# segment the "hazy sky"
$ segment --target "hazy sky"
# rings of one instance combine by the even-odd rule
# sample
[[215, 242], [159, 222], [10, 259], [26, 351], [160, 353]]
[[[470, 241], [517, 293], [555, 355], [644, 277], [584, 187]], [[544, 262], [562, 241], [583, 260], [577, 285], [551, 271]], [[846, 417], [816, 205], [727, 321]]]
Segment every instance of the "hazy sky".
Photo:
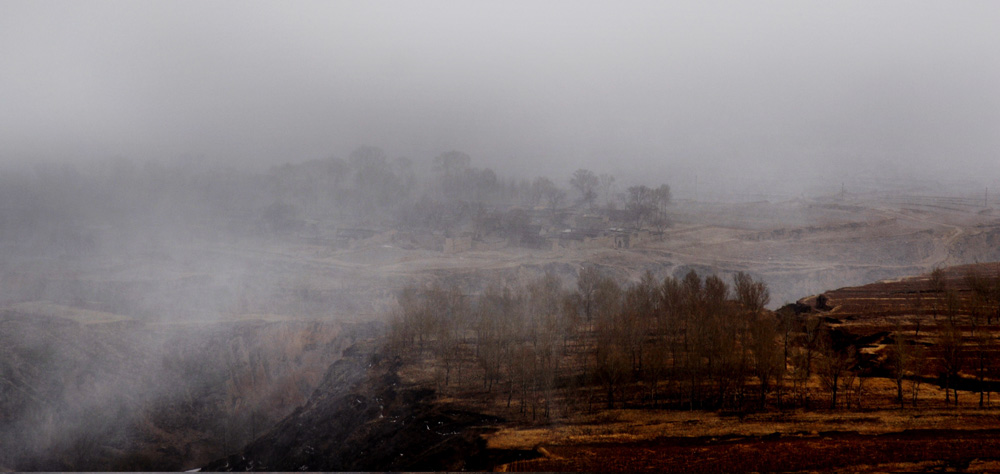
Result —
[[451, 148], [466, 151], [480, 164], [507, 163], [515, 169], [552, 173], [580, 166], [627, 173], [646, 168], [755, 176], [747, 171], [763, 165], [763, 174], [828, 172], [843, 166], [880, 172], [907, 172], [926, 164], [936, 173], [962, 169], [983, 177], [1000, 173], [1000, 1], [725, 2], [385, 1], [0, 1], [0, 160], [87, 159], [115, 156], [163, 160], [192, 155], [250, 165], [347, 155], [356, 146], [368, 143], [421, 162]]

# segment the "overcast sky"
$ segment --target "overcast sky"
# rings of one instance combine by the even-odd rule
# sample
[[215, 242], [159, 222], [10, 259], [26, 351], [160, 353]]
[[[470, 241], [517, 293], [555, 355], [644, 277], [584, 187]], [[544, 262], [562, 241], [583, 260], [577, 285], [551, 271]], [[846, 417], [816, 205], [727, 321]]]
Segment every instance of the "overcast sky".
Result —
[[753, 177], [747, 170], [763, 166], [762, 174], [832, 172], [844, 167], [894, 174], [927, 166], [934, 172], [1000, 175], [1000, 1], [675, 2], [495, 1], [316, 2], [178, 1], [0, 1], [0, 160], [91, 159], [115, 156], [162, 160], [195, 155], [249, 166], [345, 155], [360, 144], [380, 145], [392, 156], [407, 156], [419, 162], [450, 149], [466, 151], [478, 164], [555, 174], [566, 168], [588, 167], [600, 171], [679, 170]]

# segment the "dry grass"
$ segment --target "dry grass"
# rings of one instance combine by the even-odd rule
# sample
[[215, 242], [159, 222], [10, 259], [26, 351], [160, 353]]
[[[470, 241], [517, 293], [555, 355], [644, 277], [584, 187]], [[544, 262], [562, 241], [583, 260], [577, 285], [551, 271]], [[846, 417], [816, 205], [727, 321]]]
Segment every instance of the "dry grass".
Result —
[[995, 409], [944, 409], [845, 411], [811, 411], [799, 410], [749, 415], [741, 417], [722, 415], [716, 412], [651, 410], [609, 410], [561, 421], [547, 427], [505, 427], [487, 438], [488, 446], [497, 449], [530, 449], [542, 445], [574, 445], [604, 443], [628, 443], [653, 440], [658, 438], [739, 437], [765, 436], [777, 433], [787, 436], [818, 436], [824, 432], [856, 432], [863, 435], [872, 435], [900, 432], [907, 430], [975, 430], [996, 428], [1000, 423], [1000, 412]]
[[[1000, 425], [1000, 410], [995, 401], [990, 407], [978, 408], [978, 394], [961, 393], [959, 408], [944, 404], [944, 390], [930, 384], [921, 384], [917, 407], [899, 408], [895, 398], [895, 384], [886, 378], [867, 378], [860, 408], [857, 404], [858, 393], [852, 393], [852, 408], [829, 409], [829, 394], [819, 388], [819, 380], [814, 378], [810, 383], [809, 396], [813, 401], [810, 409], [775, 410], [739, 415], [728, 415], [713, 411], [683, 410], [623, 409], [568, 413], [544, 425], [522, 426], [508, 426], [487, 437], [488, 447], [500, 449], [531, 449], [543, 445], [576, 445], [606, 443], [633, 443], [665, 438], [703, 438], [768, 436], [778, 433], [784, 436], [816, 436], [824, 432], [855, 432], [862, 435], [875, 435], [913, 430], [970, 430], [993, 429]], [[840, 404], [849, 394], [840, 393]]]

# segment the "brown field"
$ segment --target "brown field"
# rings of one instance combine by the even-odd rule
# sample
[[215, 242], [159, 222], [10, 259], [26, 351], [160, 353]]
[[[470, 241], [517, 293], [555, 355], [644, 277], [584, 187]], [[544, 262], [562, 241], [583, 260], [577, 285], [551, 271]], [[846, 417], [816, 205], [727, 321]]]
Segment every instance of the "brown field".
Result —
[[[966, 361], [959, 376], [964, 383], [959, 402], [946, 403], [945, 391], [933, 380], [940, 363], [932, 354], [926, 364], [909, 374], [908, 379], [923, 378], [926, 382], [919, 386], [917, 406], [898, 407], [894, 382], [871, 373], [855, 395], [853, 408], [787, 409], [741, 414], [677, 410], [601, 410], [584, 415], [572, 415], [543, 426], [520, 426], [504, 428], [489, 437], [489, 446], [499, 449], [534, 449], [540, 457], [502, 465], [499, 469], [509, 471], [678, 471], [690, 472], [779, 471], [837, 471], [876, 472], [895, 471], [928, 472], [951, 471], [976, 472], [1000, 469], [1000, 406], [989, 390], [995, 390], [996, 365], [985, 366], [985, 390], [976, 386], [977, 369], [975, 355], [981, 348], [969, 337], [973, 328], [993, 342], [1000, 336], [1000, 320], [986, 323], [984, 314], [997, 308], [980, 308], [966, 282], [966, 275], [999, 276], [1000, 268], [995, 263], [944, 268], [946, 286], [957, 295], [958, 309], [952, 316], [963, 334], [962, 348]], [[885, 360], [885, 334], [893, 333], [933, 348], [939, 326], [946, 320], [943, 297], [928, 288], [929, 277], [925, 275], [826, 292], [828, 309], [812, 314], [812, 318], [825, 318], [834, 329], [856, 336], [879, 336], [862, 350], [873, 360]], [[821, 407], [827, 392], [813, 379], [807, 394]], [[995, 360], [996, 346], [990, 345], [987, 357]], [[816, 296], [801, 301], [816, 305]], [[923, 297], [919, 305], [915, 301], [918, 294]]]
[[935, 431], [895, 433], [879, 435], [861, 435], [853, 433], [825, 433], [821, 435], [804, 435], [784, 436], [777, 434], [765, 437], [717, 439], [691, 438], [664, 438], [628, 444], [606, 443], [601, 444], [547, 447], [545, 458], [517, 462], [502, 466], [503, 470], [512, 472], [557, 471], [657, 471], [682, 472], [814, 471], [894, 472], [991, 471], [1000, 468], [999, 430], [985, 430], [973, 432]]
[[1000, 409], [955, 408], [913, 409], [797, 410], [730, 416], [712, 412], [629, 410], [602, 411], [546, 426], [503, 428], [488, 438], [488, 446], [497, 449], [534, 449], [539, 458], [499, 466], [497, 470], [518, 471], [676, 471], [694, 472], [785, 471], [849, 471], [870, 472], [888, 471], [991, 470], [1000, 466]]

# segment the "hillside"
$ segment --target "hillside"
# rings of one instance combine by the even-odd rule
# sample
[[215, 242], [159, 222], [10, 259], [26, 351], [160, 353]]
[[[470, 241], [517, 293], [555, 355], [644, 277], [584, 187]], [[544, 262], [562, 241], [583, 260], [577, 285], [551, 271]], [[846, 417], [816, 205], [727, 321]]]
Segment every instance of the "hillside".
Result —
[[[750, 470], [979, 470], [1000, 467], [1000, 455], [988, 446], [1000, 437], [995, 428], [998, 417], [988, 395], [982, 408], [971, 394], [994, 387], [995, 373], [975, 364], [984, 339], [992, 344], [1000, 334], [1000, 320], [987, 316], [987, 289], [998, 280], [997, 264], [950, 267], [931, 274], [840, 289], [805, 298], [772, 314], [776, 318], [789, 317], [791, 354], [783, 376], [773, 383], [786, 387], [770, 394], [766, 407], [739, 412], [669, 408], [671, 380], [660, 381], [666, 409], [650, 404], [640, 378], [633, 388], [623, 388], [620, 409], [580, 399], [581, 393], [600, 394], [589, 389], [587, 380], [569, 376], [581, 367], [569, 361], [580, 358], [570, 352], [555, 379], [557, 393], [547, 414], [535, 411], [550, 394], [535, 392], [509, 400], [504, 393], [490, 394], [473, 364], [455, 368], [459, 381], [445, 382], [438, 359], [420, 351], [392, 360], [376, 353], [346, 359], [333, 366], [309, 402], [238, 454], [206, 466], [210, 470], [279, 469], [400, 469], [627, 470], [745, 471]], [[900, 409], [893, 365], [900, 347], [923, 348], [924, 357], [899, 371], [906, 398]], [[942, 345], [958, 329], [957, 371], [949, 375]], [[842, 399], [831, 408], [830, 364], [840, 359], [840, 375], [835, 383]], [[594, 339], [585, 330], [566, 344], [582, 352]], [[827, 346], [810, 348], [810, 333], [827, 333]], [[812, 350], [813, 373], [803, 380], [800, 365]], [[344, 382], [363, 371], [367, 360], [367, 373], [355, 386]]]
[[[584, 268], [594, 268], [626, 288], [641, 282], [648, 271], [657, 280], [716, 274], [725, 282], [742, 270], [770, 287], [770, 309], [821, 290], [875, 280], [915, 275], [939, 265], [984, 259], [996, 252], [996, 217], [977, 205], [907, 197], [891, 202], [874, 195], [733, 204], [679, 201], [669, 207], [672, 224], [660, 234], [636, 232], [628, 248], [616, 248], [603, 241], [562, 239], [564, 229], [582, 224], [579, 207], [564, 212], [532, 211], [532, 222], [547, 223], [545, 248], [482, 246], [490, 240], [473, 241], [472, 249], [450, 248], [421, 243], [417, 232], [384, 228], [372, 235], [360, 231], [346, 242], [336, 239], [346, 231], [329, 222], [317, 232], [205, 237], [197, 233], [179, 240], [169, 233], [151, 232], [132, 237], [94, 224], [81, 224], [87, 229], [116, 235], [88, 251], [27, 251], [38, 239], [5, 243], [0, 266], [0, 392], [0, 435], [9, 448], [0, 453], [0, 467], [23, 469], [143, 468], [172, 469], [194, 467], [237, 451], [304, 403], [352, 338], [338, 339], [344, 328], [388, 322], [403, 288], [452, 288], [464, 295], [480, 295], [499, 284], [518, 289], [553, 274], [565, 290], [573, 287]], [[558, 423], [575, 413], [594, 417], [606, 405], [607, 391], [592, 379], [594, 328], [559, 335], [560, 369], [571, 376], [531, 380], [531, 361], [550, 364], [535, 351], [509, 352], [486, 378], [473, 346], [475, 328], [466, 326], [465, 340], [446, 358], [444, 352], [457, 346], [430, 346], [402, 355], [398, 374], [407, 383], [436, 390], [436, 398], [455, 401], [461, 409], [514, 423]], [[786, 378], [765, 388], [746, 371], [724, 390], [706, 384], [705, 410], [718, 406], [721, 393], [728, 394], [727, 410], [749, 405], [751, 392], [767, 392], [765, 406], [822, 408], [830, 405], [830, 394], [814, 372], [808, 385], [794, 379], [795, 359], [807, 353], [804, 326], [776, 338], [790, 340]], [[845, 294], [830, 291], [831, 309], [801, 313], [802, 321], [829, 318], [833, 333], [875, 337], [863, 351], [875, 363], [884, 363], [896, 320], [866, 324], [867, 313], [835, 302]], [[676, 408], [690, 397], [681, 388], [691, 386], [685, 377], [662, 378], [653, 392], [645, 371], [632, 374], [615, 391], [616, 409]], [[932, 321], [920, 325], [918, 344], [933, 345], [934, 303], [941, 321], [948, 292], [913, 292], [922, 307], [898, 318], [906, 339], [918, 336], [913, 314]], [[920, 402], [945, 403], [933, 365], [917, 377], [903, 378], [904, 386], [920, 379]], [[980, 372], [967, 362], [950, 381], [959, 387], [961, 404], [979, 402], [968, 394]], [[865, 391], [887, 381], [884, 368], [867, 368]], [[893, 392], [887, 387], [878, 404], [892, 406]], [[967, 343], [971, 336], [962, 315], [957, 322]], [[855, 406], [859, 396], [840, 397], [837, 404]], [[956, 289], [963, 282], [961, 269], [950, 279]], [[543, 381], [552, 386], [522, 391]], [[214, 229], [217, 223], [206, 221], [201, 229]], [[440, 364], [448, 358], [452, 373]]]
[[996, 357], [1000, 350], [1000, 264], [988, 263], [956, 266], [938, 269], [928, 274], [875, 283], [858, 287], [843, 288], [800, 300], [800, 304], [810, 307], [833, 331], [845, 335], [858, 343], [857, 351], [875, 373], [889, 376], [899, 372], [894, 364], [908, 364], [898, 378], [915, 383], [921, 379], [945, 387], [959, 388], [954, 394], [957, 400], [960, 391], [976, 393], [978, 406], [987, 405], [990, 393], [1000, 389], [1000, 368]]
[[241, 447], [306, 400], [330, 364], [363, 328], [353, 328], [342, 324], [304, 321], [159, 324], [129, 321], [83, 323], [69, 319], [0, 311], [0, 446], [0, 466], [31, 470], [170, 470], [189, 469]]
[[424, 386], [403, 383], [397, 374], [398, 362], [380, 360], [371, 353], [354, 353], [333, 364], [309, 401], [265, 434], [238, 453], [205, 466], [206, 471], [244, 471], [248, 470], [285, 471], [409, 471], [482, 470], [516, 458], [518, 454], [487, 450], [482, 435], [496, 430], [503, 420], [471, 411], [467, 407], [440, 401], [432, 390]]

